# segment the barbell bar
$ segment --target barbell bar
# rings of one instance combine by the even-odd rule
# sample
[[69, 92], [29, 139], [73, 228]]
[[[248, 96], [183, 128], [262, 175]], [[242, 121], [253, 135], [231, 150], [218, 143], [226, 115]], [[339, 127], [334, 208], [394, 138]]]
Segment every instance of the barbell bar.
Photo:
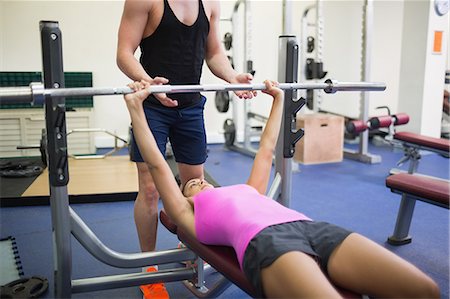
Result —
[[[42, 83], [38, 82], [32, 82], [29, 86], [19, 87], [0, 87], [0, 104], [12, 104], [23, 103], [42, 104], [45, 96], [58, 97], [91, 96], [128, 94], [134, 92], [130, 87], [106, 87], [100, 88], [92, 87], [70, 88], [55, 88], [45, 89]], [[327, 93], [334, 93], [338, 91], [384, 91], [386, 87], [385, 83], [375, 82], [340, 82], [328, 79], [323, 83], [281, 83], [277, 86], [282, 90], [315, 89], [319, 89], [323, 90]], [[148, 88], [151, 93], [187, 93], [200, 92], [233, 91], [262, 90], [266, 89], [264, 82], [259, 84], [224, 84], [190, 85], [152, 85]]]

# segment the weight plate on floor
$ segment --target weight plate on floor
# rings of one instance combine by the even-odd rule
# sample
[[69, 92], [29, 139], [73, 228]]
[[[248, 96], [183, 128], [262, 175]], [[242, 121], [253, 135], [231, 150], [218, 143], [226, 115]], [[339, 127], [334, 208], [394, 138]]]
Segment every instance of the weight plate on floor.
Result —
[[29, 278], [24, 278], [13, 281], [1, 287], [1, 298], [36, 298], [44, 293], [48, 288], [48, 279], [36, 276]]

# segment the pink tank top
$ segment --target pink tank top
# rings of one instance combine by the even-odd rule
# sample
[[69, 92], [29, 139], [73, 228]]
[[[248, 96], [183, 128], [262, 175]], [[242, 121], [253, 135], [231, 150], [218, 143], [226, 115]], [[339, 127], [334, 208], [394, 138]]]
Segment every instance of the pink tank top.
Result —
[[233, 247], [236, 253], [241, 269], [242, 269], [244, 253], [249, 243], [255, 235], [265, 228], [272, 225], [301, 220], [312, 220], [303, 214], [291, 209], [285, 207], [274, 200], [261, 194], [254, 188], [245, 184], [236, 185], [211, 189], [207, 189], [198, 194], [194, 198], [195, 224], [195, 228], [198, 240], [203, 243], [209, 245], [221, 245]]

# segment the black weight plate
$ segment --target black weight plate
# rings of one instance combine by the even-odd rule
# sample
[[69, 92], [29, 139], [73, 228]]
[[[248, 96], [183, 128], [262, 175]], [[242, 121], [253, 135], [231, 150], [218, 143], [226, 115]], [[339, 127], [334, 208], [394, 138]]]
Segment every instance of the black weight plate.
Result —
[[226, 146], [231, 146], [234, 144], [236, 135], [236, 129], [234, 123], [232, 119], [226, 119], [223, 126], [224, 131], [225, 143]]
[[44, 293], [48, 288], [48, 279], [36, 276], [29, 278], [24, 278], [13, 281], [1, 287], [1, 298], [36, 298]]
[[229, 93], [228, 91], [217, 91], [215, 95], [215, 103], [216, 107], [219, 112], [224, 113], [228, 111], [229, 109], [230, 98]]

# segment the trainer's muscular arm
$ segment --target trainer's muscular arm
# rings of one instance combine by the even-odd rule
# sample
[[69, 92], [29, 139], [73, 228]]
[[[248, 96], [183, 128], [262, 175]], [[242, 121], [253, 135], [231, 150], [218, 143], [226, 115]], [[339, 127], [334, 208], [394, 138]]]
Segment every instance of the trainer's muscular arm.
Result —
[[116, 59], [117, 64], [121, 71], [131, 79], [137, 81], [144, 80], [151, 82], [152, 78], [148, 75], [139, 61], [135, 58], [134, 54], [140, 43], [144, 35], [144, 33], [153, 4], [152, 1], [127, 0], [124, 5], [122, 17], [118, 33], [118, 41]]
[[[233, 69], [229, 60], [226, 55], [225, 50], [219, 36], [220, 6], [220, 1], [209, 1], [207, 4], [211, 6], [210, 27], [209, 33], [207, 38], [205, 60], [209, 68], [214, 75], [230, 83], [250, 83], [253, 78], [252, 74], [245, 73], [239, 74]], [[256, 91], [236, 91], [235, 94], [242, 98], [251, 98], [256, 95]]]
[[257, 189], [261, 194], [265, 194], [269, 182], [272, 165], [273, 157], [275, 150], [281, 125], [283, 109], [284, 95], [283, 91], [276, 87], [277, 83], [266, 80], [265, 82], [267, 90], [262, 91], [273, 97], [273, 102], [267, 123], [261, 136], [259, 148], [256, 154], [251, 172], [247, 183]]

